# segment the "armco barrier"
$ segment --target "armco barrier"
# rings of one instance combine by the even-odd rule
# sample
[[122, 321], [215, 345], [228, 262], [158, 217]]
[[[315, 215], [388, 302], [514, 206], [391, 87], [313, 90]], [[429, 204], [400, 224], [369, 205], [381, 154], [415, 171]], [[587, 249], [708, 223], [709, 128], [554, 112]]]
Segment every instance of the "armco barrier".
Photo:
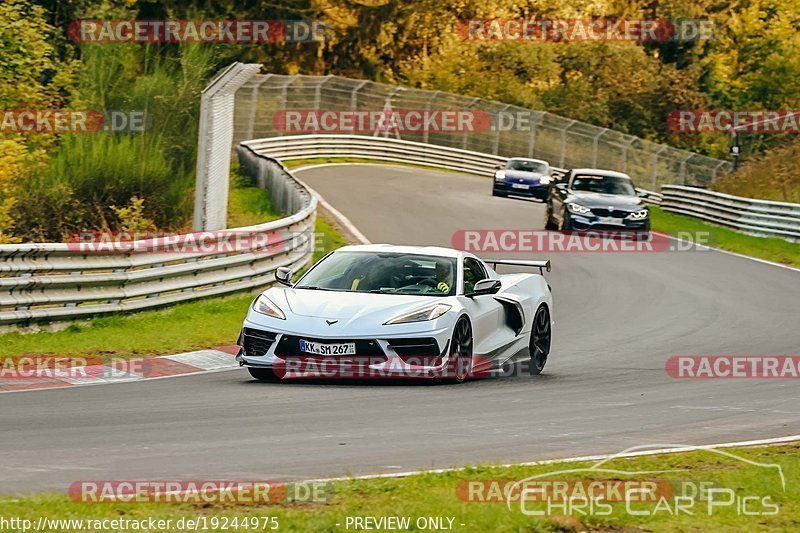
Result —
[[[459, 171], [488, 177], [495, 173], [497, 165], [506, 163], [509, 158], [461, 149], [376, 136], [372, 137], [353, 135], [325, 135], [297, 135], [259, 139], [242, 142], [239, 146], [244, 146], [256, 153], [285, 161], [312, 158], [332, 158], [365, 159], [421, 165]], [[661, 194], [643, 189], [637, 189], [649, 194], [644, 200], [649, 203], [660, 203]], [[551, 167], [557, 173], [564, 173], [565, 169]]]
[[661, 207], [665, 210], [702, 219], [717, 224], [729, 227], [741, 232], [761, 236], [772, 236], [795, 240], [800, 239], [800, 204], [778, 202], [744, 198], [702, 189], [670, 185], [663, 185], [662, 190], [663, 197]]
[[[317, 201], [304, 186], [293, 177], [280, 162], [250, 153], [241, 154], [243, 168], [252, 175], [261, 187], [268, 186], [275, 206], [289, 216], [282, 219], [254, 226], [225, 230], [242, 237], [243, 246], [231, 251], [213, 246], [213, 235], [224, 240], [225, 232], [210, 232], [205, 234], [213, 252], [163, 252], [176, 249], [168, 245], [170, 236], [122, 245], [124, 252], [87, 250], [74, 243], [2, 245], [0, 249], [0, 325], [82, 318], [95, 315], [140, 310], [268, 285], [274, 281], [274, 271], [283, 265], [298, 270], [311, 260], [314, 248], [314, 229]], [[271, 235], [269, 246], [260, 246], [259, 236]]]
[[[240, 143], [256, 153], [283, 160], [311, 158], [355, 158], [416, 164], [486, 176], [492, 176], [498, 164], [506, 162], [508, 158], [461, 149], [376, 136], [342, 135], [297, 135], [259, 139]], [[666, 210], [698, 218], [729, 227], [745, 233], [762, 236], [776, 236], [794, 240], [800, 238], [800, 204], [784, 203], [736, 197], [699, 188], [671, 185], [663, 185], [660, 192], [637, 189], [646, 193], [645, 202], [662, 206]], [[565, 172], [565, 169], [553, 168], [557, 172]]]

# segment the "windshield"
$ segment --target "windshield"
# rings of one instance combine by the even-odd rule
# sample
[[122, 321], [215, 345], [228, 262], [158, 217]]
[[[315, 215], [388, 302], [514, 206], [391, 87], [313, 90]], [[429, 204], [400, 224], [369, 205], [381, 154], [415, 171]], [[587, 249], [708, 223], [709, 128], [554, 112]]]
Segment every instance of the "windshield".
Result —
[[312, 268], [295, 286], [295, 288], [339, 291], [348, 292], [368, 292], [392, 294], [413, 294], [439, 296], [451, 296], [455, 294], [456, 258], [400, 253], [350, 252], [335, 252]]
[[541, 162], [513, 159], [508, 161], [506, 168], [508, 170], [514, 170], [537, 173], [544, 174], [548, 173], [548, 164]]
[[598, 193], [617, 195], [635, 195], [635, 189], [630, 179], [618, 177], [608, 176], [578, 175], [573, 178], [571, 189], [578, 191], [586, 191]]

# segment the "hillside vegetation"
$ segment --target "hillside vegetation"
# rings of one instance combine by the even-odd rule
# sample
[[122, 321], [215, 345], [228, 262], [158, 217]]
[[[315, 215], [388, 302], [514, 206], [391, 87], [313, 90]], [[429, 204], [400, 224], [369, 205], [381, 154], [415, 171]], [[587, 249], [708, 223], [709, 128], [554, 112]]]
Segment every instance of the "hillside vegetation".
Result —
[[[191, 209], [200, 92], [213, 72], [235, 60], [264, 63], [266, 71], [277, 73], [334, 74], [471, 95], [544, 110], [638, 136], [719, 157], [726, 155], [729, 137], [721, 133], [677, 134], [667, 128], [669, 112], [681, 109], [797, 109], [800, 101], [800, 33], [800, 0], [668, 0], [664, 2], [597, 0], [314, 0], [179, 2], [76, 0], [5, 0], [0, 8], [0, 109], [144, 110], [149, 117], [146, 132], [74, 134], [0, 133], [0, 242], [64, 239], [78, 230], [132, 228], [187, 229]], [[325, 42], [229, 44], [76, 44], [67, 35], [69, 24], [78, 19], [192, 19], [322, 20], [329, 28]], [[463, 42], [455, 31], [460, 20], [492, 18], [592, 18], [707, 19], [716, 22], [713, 38], [682, 42], [573, 42], [569, 43]], [[744, 140], [745, 156], [785, 144], [786, 136], [750, 135]], [[747, 195], [778, 195], [772, 183], [749, 180]]]

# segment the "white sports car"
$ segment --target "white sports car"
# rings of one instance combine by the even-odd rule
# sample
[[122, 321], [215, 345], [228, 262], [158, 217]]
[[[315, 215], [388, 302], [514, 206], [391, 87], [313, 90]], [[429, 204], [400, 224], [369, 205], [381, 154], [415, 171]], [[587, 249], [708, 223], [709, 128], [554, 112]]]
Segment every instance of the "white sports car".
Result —
[[[345, 246], [325, 256], [293, 284], [288, 268], [279, 268], [275, 278], [286, 287], [270, 287], [255, 299], [243, 323], [237, 359], [258, 380], [294, 377], [401, 377], [436, 378], [456, 382], [484, 374], [507, 363], [526, 362], [532, 374], [540, 374], [547, 360], [551, 342], [552, 294], [542, 272], [550, 269], [550, 261], [484, 261], [471, 254], [447, 248], [380, 245]], [[539, 272], [498, 275], [489, 265], [504, 264], [537, 268]]]

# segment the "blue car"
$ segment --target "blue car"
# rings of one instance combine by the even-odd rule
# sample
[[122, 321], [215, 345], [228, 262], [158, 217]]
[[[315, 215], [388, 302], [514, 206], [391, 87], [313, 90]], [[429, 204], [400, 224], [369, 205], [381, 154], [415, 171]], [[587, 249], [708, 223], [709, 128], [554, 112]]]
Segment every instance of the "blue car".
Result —
[[551, 181], [550, 166], [546, 161], [522, 158], [512, 158], [504, 165], [498, 166], [493, 182], [492, 195], [504, 197], [511, 195], [536, 198], [542, 200], [547, 199], [548, 188]]

